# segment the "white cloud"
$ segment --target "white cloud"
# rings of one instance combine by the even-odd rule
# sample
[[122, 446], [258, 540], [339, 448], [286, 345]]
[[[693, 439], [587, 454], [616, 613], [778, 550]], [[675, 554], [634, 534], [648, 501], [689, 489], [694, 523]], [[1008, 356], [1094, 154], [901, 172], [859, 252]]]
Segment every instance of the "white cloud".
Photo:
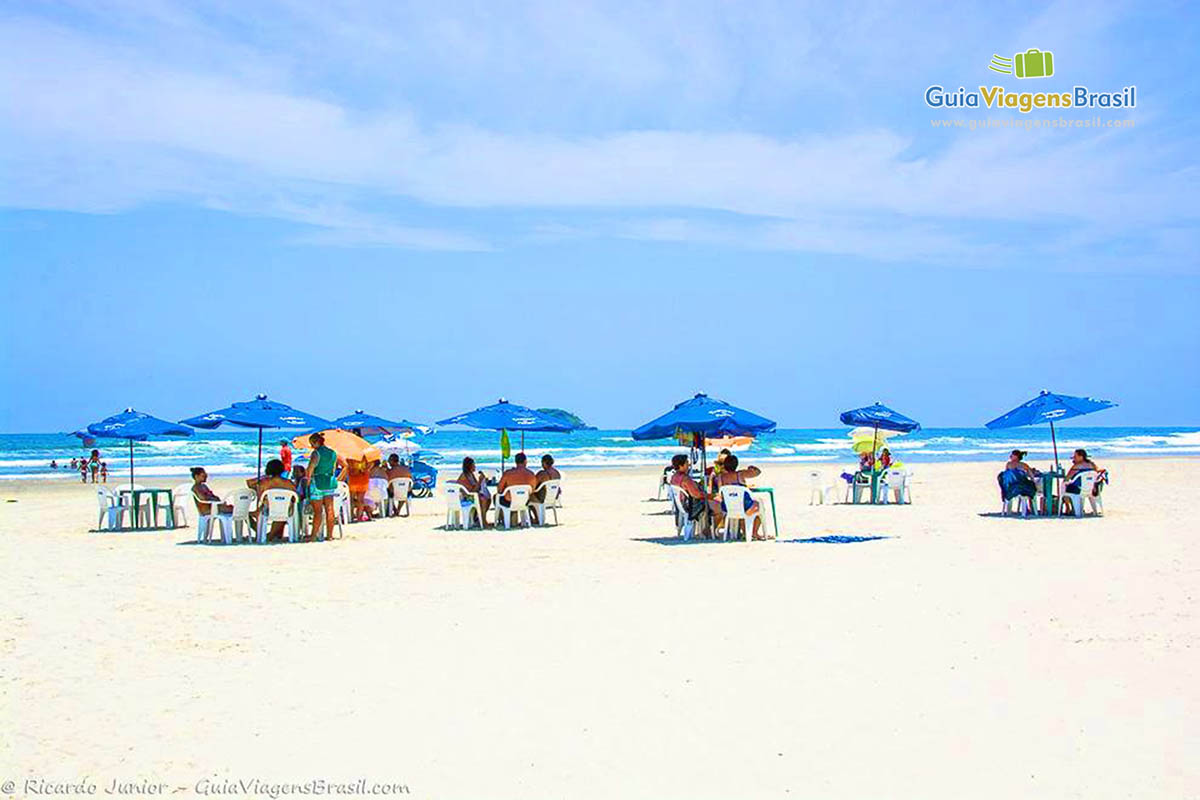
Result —
[[[592, 234], [941, 262], [1021, 252], [1021, 243], [999, 243], [991, 227], [1016, 223], [1060, 226], [1040, 232], [1039, 251], [1066, 243], [1091, 248], [1112, 237], [1142, 235], [1166, 259], [1191, 265], [1186, 245], [1197, 217], [1196, 171], [1174, 167], [1187, 152], [1166, 139], [1136, 130], [1104, 134], [1033, 131], [944, 134], [946, 141], [914, 146], [928, 131], [855, 123], [786, 135], [713, 128], [574, 131], [501, 129], [408, 103], [364, 104], [319, 83], [302, 90], [312, 40], [276, 56], [253, 55], [226, 69], [196, 55], [209, 40], [229, 55], [256, 51], [227, 32], [229, 19], [200, 19], [167, 2], [120, 17], [124, 26], [104, 37], [26, 19], [0, 20], [3, 94], [0, 205], [110, 212], [167, 199], [314, 225], [303, 242], [482, 250], [495, 239], [466, 230], [449, 209], [434, 214], [442, 226], [430, 228], [373, 208], [376, 199], [391, 197], [438, 208], [596, 212]], [[681, 111], [726, 100], [749, 80], [736, 57], [763, 25], [731, 12], [689, 17], [682, 7], [663, 7], [635, 26], [627, 11], [536, 2], [514, 24], [497, 16], [422, 16], [405, 7], [374, 12], [420, 22], [439, 46], [453, 47], [467, 76], [489, 67], [528, 76], [536, 57], [563, 69], [584, 89], [604, 86], [607, 102], [642, 102], [645, 86], [679, 90]], [[348, 8], [284, 4], [278, 30], [327, 28], [332, 45], [352, 73], [366, 68], [345, 51], [355, 37], [372, 59], [392, 52], [404, 64], [429, 51], [430, 42]], [[783, 70], [778, 40], [766, 35], [760, 58], [769, 76]], [[145, 34], [158, 30], [189, 57], [173, 59]], [[697, 211], [743, 214], [740, 224], [715, 224]], [[798, 35], [799, 51], [821, 48], [819, 30]], [[1039, 31], [1063, 15], [1047, 13], [1031, 26]], [[687, 81], [671, 77], [681, 63], [694, 72]], [[264, 12], [232, 6], [230, 17]], [[499, 238], [520, 238], [529, 232], [516, 229]], [[572, 221], [556, 233], [590, 225]], [[522, 50], [532, 42], [544, 48], [535, 54]]]

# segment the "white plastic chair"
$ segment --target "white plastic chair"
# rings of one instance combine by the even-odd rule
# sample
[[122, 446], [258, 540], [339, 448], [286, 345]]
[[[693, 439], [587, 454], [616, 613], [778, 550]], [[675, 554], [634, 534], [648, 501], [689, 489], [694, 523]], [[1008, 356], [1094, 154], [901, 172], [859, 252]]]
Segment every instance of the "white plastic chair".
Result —
[[496, 499], [497, 514], [503, 518], [504, 528], [511, 529], [511, 519], [513, 514], [518, 515], [518, 526], [527, 527], [531, 524], [528, 505], [532, 489], [528, 486], [510, 486], [506, 491], [510, 498], [508, 507], [501, 505], [499, 501], [503, 495], [498, 495]]
[[250, 512], [254, 509], [257, 503], [257, 495], [255, 491], [247, 487], [233, 490], [224, 498], [224, 502], [233, 507], [230, 516], [234, 533], [234, 539], [241, 541], [251, 541], [255, 538], [250, 516]]
[[531, 500], [530, 504], [535, 511], [540, 525], [545, 526], [547, 522], [547, 513], [553, 511], [555, 518], [555, 526], [559, 524], [557, 510], [561, 508], [561, 481], [557, 479], [544, 481], [538, 488], [544, 490], [543, 501]]
[[[233, 532], [232, 520], [229, 514], [219, 511], [219, 501], [209, 501], [196, 494], [193, 487], [192, 496], [197, 504], [197, 543], [205, 543], [211, 541], [212, 535], [212, 525], [217, 525], [221, 530], [220, 534], [223, 544], [230, 544]], [[208, 504], [210, 509], [209, 514], [204, 514], [199, 511], [201, 504]]]
[[809, 496], [809, 505], [820, 504], [824, 504], [827, 502], [832, 502], [832, 494], [835, 490], [835, 486], [826, 483], [822, 472], [818, 470], [812, 470], [808, 472], [810, 493]]
[[1007, 500], [1002, 500], [1001, 513], [1004, 516], [1014, 513], [1024, 516], [1028, 516], [1031, 512], [1032, 507], [1032, 503], [1029, 497], [1022, 495], [1018, 495]]
[[889, 493], [894, 491], [895, 502], [899, 504], [911, 504], [911, 495], [909, 487], [910, 473], [906, 470], [888, 468], [880, 477], [878, 485], [878, 501], [883, 504], [889, 504]]
[[482, 507], [477, 493], [471, 492], [459, 484], [451, 482], [444, 485], [443, 490], [446, 501], [446, 516], [445, 529], [451, 529], [457, 526], [464, 530], [470, 529], [473, 519], [478, 519], [481, 530], [483, 526]]
[[190, 506], [194, 509], [190, 502], [192, 485], [191, 483], [184, 483], [175, 487], [171, 490], [172, 494], [173, 508], [172, 512], [176, 526], [182, 526], [186, 527], [188, 523], [187, 511]]
[[131, 507], [121, 502], [120, 498], [106, 488], [97, 487], [97, 495], [99, 507], [99, 516], [97, 530], [105, 530], [106, 520], [108, 530], [122, 530], [124, 517], [131, 512]]
[[387, 510], [389, 502], [386, 479], [371, 479], [364, 495], [364, 503], [372, 517], [376, 512], [381, 518], [387, 516]]
[[855, 478], [847, 484], [844, 502], [858, 504], [862, 502], [861, 496], [864, 491], [866, 492], [869, 500], [871, 483], [869, 476], [857, 476], [857, 473]]
[[695, 531], [695, 521], [690, 519], [684, 504], [685, 492], [677, 486], [671, 485], [671, 498], [675, 513], [675, 519], [677, 535], [682, 537], [686, 541], [690, 541]]
[[734, 526], [740, 523], [744, 525], [745, 539], [746, 543], [752, 541], [753, 520], [759, 516], [760, 510], [746, 512], [744, 497], [750, 494], [748, 488], [740, 485], [726, 485], [720, 487], [722, 499], [725, 507], [725, 521], [723, 539], [727, 542], [734, 530]]
[[335, 516], [339, 529], [339, 538], [342, 534], [341, 525], [350, 523], [352, 519], [352, 507], [349, 489], [347, 482], [339, 482], [336, 488], [334, 498]]
[[1099, 496], [1093, 493], [1097, 483], [1098, 475], [1094, 472], [1086, 472], [1078, 474], [1079, 486], [1079, 494], [1063, 492], [1061, 498], [1063, 502], [1070, 500], [1075, 517], [1082, 517], [1084, 513], [1084, 501], [1090, 502], [1092, 514], [1098, 516], [1103, 515], [1103, 503]]
[[400, 516], [400, 507], [404, 508], [404, 516], [410, 516], [410, 494], [413, 482], [411, 478], [395, 478], [390, 480], [389, 485], [392, 491], [391, 497], [387, 498], [388, 506], [387, 515]]
[[289, 541], [295, 543], [299, 537], [298, 524], [296, 520], [295, 505], [300, 502], [296, 491], [285, 489], [270, 489], [264, 491], [259, 513], [259, 524], [257, 540], [259, 544], [265, 544], [267, 535], [274, 523], [279, 522], [286, 522], [286, 530]]

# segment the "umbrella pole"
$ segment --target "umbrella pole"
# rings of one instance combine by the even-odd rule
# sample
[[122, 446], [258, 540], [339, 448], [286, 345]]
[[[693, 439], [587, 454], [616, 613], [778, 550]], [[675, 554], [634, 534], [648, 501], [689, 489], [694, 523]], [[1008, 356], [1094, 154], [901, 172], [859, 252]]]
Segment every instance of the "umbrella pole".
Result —
[[873, 432], [873, 440], [871, 466], [871, 501], [874, 505], [877, 501], [877, 472], [875, 468], [877, 458], [876, 453], [878, 437], [878, 426], [876, 425]]
[[525, 441], [524, 430], [522, 430], [521, 433], [521, 446], [520, 451], [524, 453], [525, 447]]
[[130, 469], [130, 489], [132, 493], [134, 482], [134, 466], [133, 443], [133, 438], [128, 439], [129, 445]]
[[715, 538], [715, 533], [714, 526], [711, 514], [706, 469], [706, 438], [704, 438], [704, 434], [700, 434], [701, 450], [701, 482], [704, 501], [704, 517], [708, 522], [708, 528], [709, 538]]
[[1057, 473], [1060, 469], [1058, 452], [1057, 449], [1055, 429], [1052, 420], [1050, 423], [1050, 427], [1052, 435], [1052, 441], [1055, 463], [1055, 470]]
[[257, 466], [255, 486], [256, 492], [259, 488], [262, 470], [262, 450], [263, 428], [259, 427], [258, 430], [258, 447]]

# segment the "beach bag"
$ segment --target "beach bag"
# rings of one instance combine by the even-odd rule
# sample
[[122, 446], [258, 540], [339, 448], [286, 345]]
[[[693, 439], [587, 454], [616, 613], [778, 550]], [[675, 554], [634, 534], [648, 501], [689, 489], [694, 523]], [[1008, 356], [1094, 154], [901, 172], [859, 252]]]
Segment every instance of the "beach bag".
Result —
[[700, 519], [704, 512], [705, 508], [705, 503], [703, 498], [696, 498], [685, 494], [682, 501], [682, 504], [689, 520], [696, 521]]

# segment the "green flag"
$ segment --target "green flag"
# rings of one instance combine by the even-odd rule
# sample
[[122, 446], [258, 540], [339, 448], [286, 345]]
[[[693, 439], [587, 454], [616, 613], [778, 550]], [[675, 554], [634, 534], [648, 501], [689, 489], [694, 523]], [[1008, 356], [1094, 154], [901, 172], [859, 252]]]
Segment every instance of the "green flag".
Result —
[[502, 429], [501, 432], [500, 443], [502, 458], [507, 460], [511, 455], [511, 446], [507, 430]]

